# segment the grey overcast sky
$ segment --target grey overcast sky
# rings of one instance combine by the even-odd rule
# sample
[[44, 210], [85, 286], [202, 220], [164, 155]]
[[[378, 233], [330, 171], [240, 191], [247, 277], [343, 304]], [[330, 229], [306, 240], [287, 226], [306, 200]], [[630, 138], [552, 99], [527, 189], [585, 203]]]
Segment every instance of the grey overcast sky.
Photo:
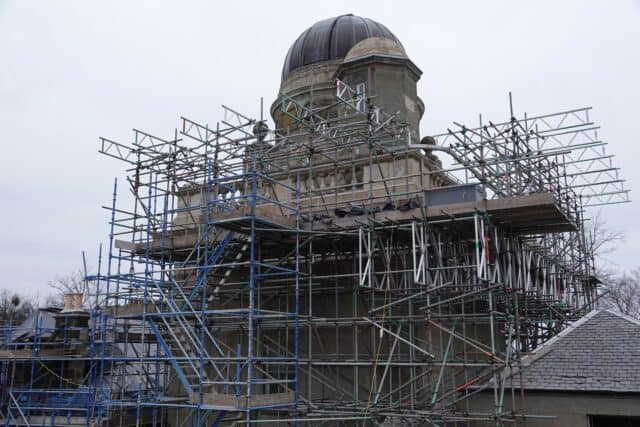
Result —
[[[110, 204], [113, 177], [125, 177], [122, 163], [97, 154], [99, 135], [126, 142], [133, 127], [170, 138], [182, 115], [213, 124], [221, 117], [221, 103], [257, 117], [260, 96], [268, 106], [278, 91], [282, 62], [289, 46], [303, 30], [318, 20], [349, 12], [382, 22], [401, 40], [412, 60], [424, 71], [418, 90], [427, 107], [422, 125], [422, 134], [441, 133], [453, 121], [476, 123], [478, 113], [491, 120], [507, 119], [507, 91], [513, 91], [517, 113], [537, 114], [584, 106], [594, 106], [592, 118], [603, 127], [600, 132], [632, 190], [640, 188], [638, 105], [640, 101], [640, 1], [400, 1], [249, 2], [179, 1], [56, 1], [0, 0], [0, 137], [2, 141], [2, 166], [0, 170], [0, 249], [1, 287], [41, 296], [48, 292], [46, 281], [81, 267], [81, 250], [87, 251], [90, 268], [95, 271], [98, 242], [107, 242], [108, 216], [101, 206]], [[625, 231], [627, 240], [609, 260], [622, 270], [640, 267], [640, 212], [634, 203], [604, 208], [608, 225]]]

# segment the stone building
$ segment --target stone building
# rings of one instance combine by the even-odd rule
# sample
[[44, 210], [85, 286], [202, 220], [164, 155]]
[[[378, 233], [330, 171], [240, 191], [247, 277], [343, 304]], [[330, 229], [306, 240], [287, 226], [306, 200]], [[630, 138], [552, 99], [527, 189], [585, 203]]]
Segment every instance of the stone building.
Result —
[[[522, 358], [522, 368], [504, 372], [515, 385], [514, 398], [506, 399], [506, 411], [515, 410], [522, 412], [524, 406], [529, 417], [525, 420], [519, 418], [515, 425], [540, 426], [630, 427], [640, 426], [640, 321], [611, 311], [595, 310], [570, 325], [558, 335]], [[483, 392], [472, 404], [472, 410], [485, 410], [493, 406], [493, 396]], [[490, 421], [476, 425], [493, 425]], [[521, 391], [526, 395], [523, 401]]]
[[[511, 379], [516, 368], [525, 374], [562, 351], [550, 352], [526, 369], [523, 363], [572, 336], [562, 330], [594, 308], [598, 292], [591, 245], [584, 233], [585, 210], [591, 200], [610, 204], [612, 189], [601, 196], [594, 187], [609, 180], [601, 171], [587, 184], [577, 179], [590, 171], [576, 168], [596, 139], [588, 108], [550, 114], [483, 123], [422, 138], [419, 129], [425, 106], [416, 89], [422, 73], [396, 36], [382, 24], [359, 16], [344, 15], [316, 22], [294, 41], [284, 60], [280, 88], [270, 108], [273, 125], [225, 108], [227, 117], [213, 126], [183, 117], [173, 138], [163, 138], [135, 129], [132, 145], [101, 138], [101, 153], [125, 162], [132, 212], [120, 207], [118, 186], [114, 184], [107, 259], [100, 271], [86, 278], [97, 289], [85, 314], [87, 350], [50, 360], [39, 353], [38, 340], [2, 343], [8, 350], [0, 360], [3, 396], [0, 411], [9, 425], [59, 425], [73, 413], [77, 423], [93, 426], [140, 424], [159, 426], [315, 425], [362, 426], [512, 424], [528, 418], [532, 408], [516, 400], [515, 410], [504, 403], [519, 388]], [[19, 365], [40, 367], [59, 376], [55, 390], [37, 390], [42, 400], [29, 399], [34, 389], [14, 387], [9, 372]], [[65, 381], [65, 366], [72, 362], [87, 369], [85, 382]], [[89, 412], [70, 407], [80, 388], [92, 406]], [[533, 390], [533, 403], [544, 405], [546, 391]], [[451, 157], [453, 165], [445, 168], [435, 153]], [[10, 360], [11, 350], [22, 350], [24, 361]]]

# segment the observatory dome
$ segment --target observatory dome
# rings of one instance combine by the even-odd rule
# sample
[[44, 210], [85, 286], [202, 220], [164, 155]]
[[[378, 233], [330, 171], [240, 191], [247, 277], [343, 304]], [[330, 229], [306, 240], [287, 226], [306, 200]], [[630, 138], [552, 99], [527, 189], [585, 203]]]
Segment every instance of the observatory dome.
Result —
[[387, 27], [370, 19], [348, 14], [319, 21], [311, 26], [300, 35], [290, 48], [286, 56], [282, 72], [282, 81], [286, 80], [292, 72], [299, 68], [319, 62], [344, 59], [351, 48], [363, 40], [371, 38], [379, 38], [391, 40], [402, 48], [400, 41]]

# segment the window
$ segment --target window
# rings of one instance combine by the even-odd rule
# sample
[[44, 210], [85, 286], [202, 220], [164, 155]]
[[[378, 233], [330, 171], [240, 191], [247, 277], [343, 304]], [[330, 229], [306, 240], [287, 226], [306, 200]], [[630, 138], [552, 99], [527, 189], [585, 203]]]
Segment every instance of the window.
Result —
[[640, 417], [613, 416], [597, 415], [589, 415], [589, 427], [640, 427]]

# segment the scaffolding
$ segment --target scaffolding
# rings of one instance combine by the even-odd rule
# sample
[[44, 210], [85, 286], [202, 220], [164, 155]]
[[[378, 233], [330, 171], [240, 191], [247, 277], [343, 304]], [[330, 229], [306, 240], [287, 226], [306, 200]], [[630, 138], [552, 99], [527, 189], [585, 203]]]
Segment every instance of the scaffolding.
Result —
[[[509, 368], [520, 366], [520, 359], [596, 306], [598, 296], [592, 246], [585, 231], [588, 207], [629, 201], [628, 193], [585, 108], [518, 119], [510, 105], [510, 120], [500, 123], [480, 121], [474, 129], [461, 124], [417, 145], [407, 124], [376, 106], [363, 84], [355, 89], [338, 80], [332, 104], [318, 107], [281, 95], [278, 111], [288, 118], [288, 129], [269, 129], [264, 119], [255, 120], [224, 106], [224, 119], [212, 127], [183, 117], [173, 136], [164, 139], [136, 129], [129, 145], [102, 137], [100, 153], [125, 162], [131, 203], [123, 201], [114, 182], [108, 253], [96, 274], [86, 275], [94, 290], [87, 329], [86, 386], [89, 401], [85, 425], [127, 425], [179, 426], [272, 424], [277, 425], [467, 425], [480, 420], [501, 425], [529, 415], [524, 407], [507, 411], [505, 402], [524, 392]], [[40, 410], [27, 403], [35, 385], [2, 388], [4, 425], [49, 425]], [[493, 411], [479, 412], [470, 403], [480, 392], [493, 394]], [[34, 349], [25, 363], [48, 364]], [[445, 168], [434, 152], [452, 157], [453, 165]], [[7, 339], [2, 347], [34, 345]], [[2, 359], [4, 369], [19, 362]], [[68, 391], [86, 390], [83, 382]]]

